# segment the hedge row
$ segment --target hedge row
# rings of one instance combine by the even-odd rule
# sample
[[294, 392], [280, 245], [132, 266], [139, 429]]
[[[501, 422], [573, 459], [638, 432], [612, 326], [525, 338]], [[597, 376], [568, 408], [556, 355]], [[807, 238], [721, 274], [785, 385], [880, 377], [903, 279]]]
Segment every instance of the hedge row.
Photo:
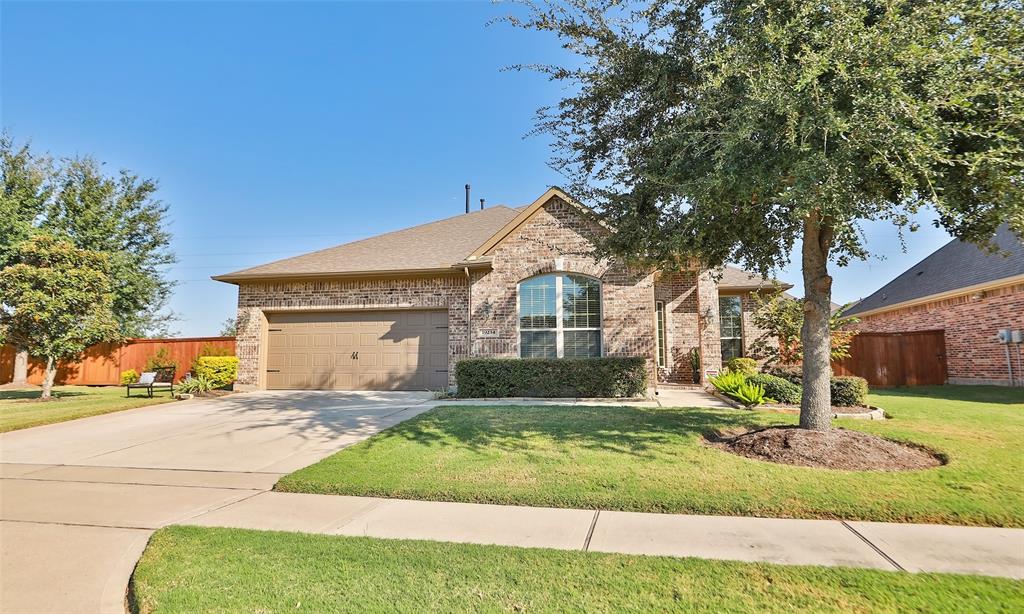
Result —
[[[868, 382], [863, 378], [854, 376], [833, 376], [830, 381], [831, 405], [839, 407], [862, 406], [867, 404], [866, 398], [869, 392]], [[769, 374], [783, 379], [798, 387], [802, 385], [802, 371], [800, 366], [775, 366], [766, 370]]]
[[577, 359], [517, 359], [479, 358], [460, 360], [456, 366], [456, 380], [459, 396], [464, 398], [537, 397], [637, 397], [646, 394], [648, 379], [645, 359], [640, 357], [606, 357]]

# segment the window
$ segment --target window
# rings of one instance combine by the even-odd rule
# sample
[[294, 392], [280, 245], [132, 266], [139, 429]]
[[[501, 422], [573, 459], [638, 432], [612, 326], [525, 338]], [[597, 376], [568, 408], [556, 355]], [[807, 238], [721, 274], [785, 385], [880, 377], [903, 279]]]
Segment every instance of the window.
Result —
[[742, 319], [742, 313], [741, 300], [739, 296], [722, 296], [719, 300], [720, 324], [721, 350], [723, 363], [731, 359], [743, 356]]
[[665, 367], [667, 362], [666, 357], [666, 339], [665, 306], [663, 301], [656, 301], [656, 324], [657, 346], [657, 361], [658, 367]]
[[520, 357], [566, 358], [601, 357], [601, 312], [600, 281], [588, 277], [564, 274], [553, 274], [536, 277], [519, 283]]

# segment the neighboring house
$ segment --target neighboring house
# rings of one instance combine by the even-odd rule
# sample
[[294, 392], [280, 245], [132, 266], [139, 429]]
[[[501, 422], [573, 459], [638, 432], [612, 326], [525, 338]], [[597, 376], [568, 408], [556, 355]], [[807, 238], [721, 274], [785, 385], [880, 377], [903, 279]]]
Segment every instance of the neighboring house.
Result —
[[1000, 253], [989, 253], [972, 244], [956, 240], [950, 242], [848, 310], [846, 315], [857, 316], [861, 322], [854, 327], [863, 332], [886, 333], [929, 331], [944, 331], [946, 364], [949, 383], [976, 384], [1011, 384], [1010, 367], [1014, 373], [1014, 379], [1020, 380], [1021, 344], [1005, 345], [998, 340], [998, 332], [1003, 329], [1024, 330], [1024, 243], [1006, 226], [1001, 226], [994, 239]]
[[550, 189], [532, 204], [518, 208], [498, 206], [215, 277], [238, 286], [239, 389], [444, 389], [454, 384], [454, 364], [465, 357], [553, 357], [642, 356], [648, 358], [651, 372], [661, 382], [692, 383], [689, 353], [697, 347], [704, 371], [721, 369], [722, 359], [745, 354], [760, 332], [752, 329], [750, 293], [773, 287], [769, 281], [733, 268], [723, 270], [720, 281], [709, 271], [655, 272], [592, 257], [594, 236], [607, 231], [581, 206], [557, 189]]

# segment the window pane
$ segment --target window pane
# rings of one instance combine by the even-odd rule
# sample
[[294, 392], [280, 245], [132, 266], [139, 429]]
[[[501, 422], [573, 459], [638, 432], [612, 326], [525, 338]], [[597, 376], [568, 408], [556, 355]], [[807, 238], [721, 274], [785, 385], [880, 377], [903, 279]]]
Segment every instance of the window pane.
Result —
[[520, 295], [520, 328], [556, 328], [555, 276], [547, 275], [522, 282], [519, 287]]
[[738, 338], [742, 337], [742, 315], [740, 297], [736, 296], [727, 296], [725, 297], [720, 297], [720, 327], [721, 331], [720, 336], [723, 338]]
[[520, 355], [524, 358], [557, 358], [556, 336], [558, 334], [554, 331], [521, 331], [521, 346]]
[[735, 338], [733, 339], [727, 339], [723, 338], [721, 341], [722, 355], [722, 359], [723, 363], [733, 358], [737, 358], [742, 357], [742, 339]]
[[565, 276], [563, 280], [563, 327], [568, 328], [600, 328], [600, 285], [598, 281], [590, 278], [575, 276]]
[[564, 331], [563, 348], [565, 358], [573, 358], [600, 357], [601, 353], [600, 346], [600, 331]]

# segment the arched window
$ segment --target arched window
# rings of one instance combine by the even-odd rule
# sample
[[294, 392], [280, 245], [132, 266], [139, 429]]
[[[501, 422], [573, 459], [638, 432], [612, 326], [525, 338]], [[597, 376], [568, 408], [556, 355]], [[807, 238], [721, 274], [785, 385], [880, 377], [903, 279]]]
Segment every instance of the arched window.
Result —
[[564, 274], [548, 274], [525, 280], [519, 284], [520, 357], [568, 358], [601, 357], [601, 286], [598, 280], [580, 275]]

